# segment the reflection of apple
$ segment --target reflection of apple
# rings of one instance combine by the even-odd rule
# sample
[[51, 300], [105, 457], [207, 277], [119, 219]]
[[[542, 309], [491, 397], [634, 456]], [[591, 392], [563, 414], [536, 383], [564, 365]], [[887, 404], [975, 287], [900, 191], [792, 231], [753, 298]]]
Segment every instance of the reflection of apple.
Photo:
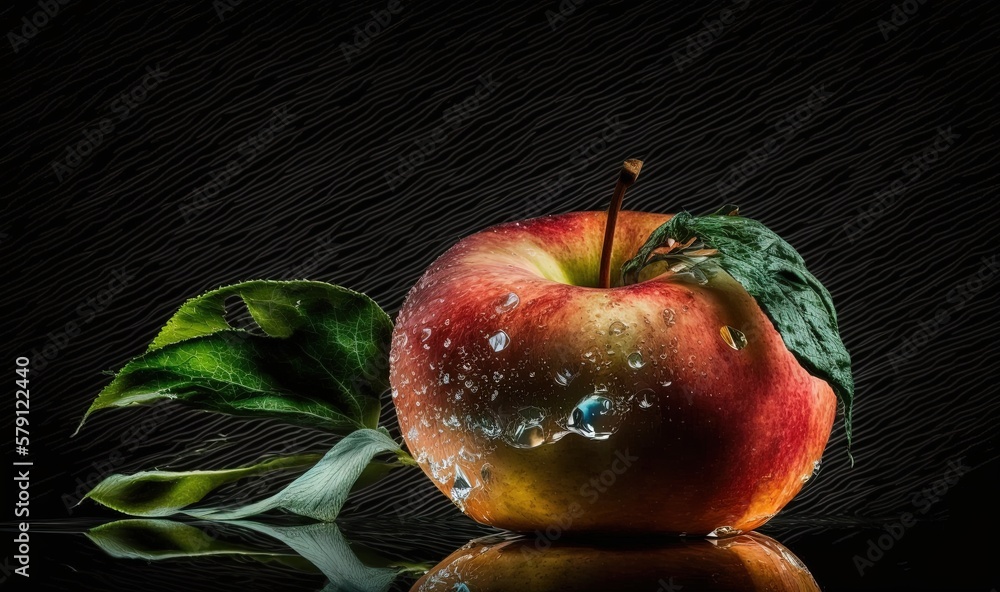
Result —
[[557, 544], [540, 551], [534, 541], [511, 541], [494, 544], [470, 544], [455, 552], [426, 574], [412, 587], [411, 592], [470, 590], [476, 592], [494, 592], [514, 590], [550, 591], [623, 590], [675, 591], [714, 590], [737, 591], [804, 592], [819, 591], [819, 587], [805, 566], [786, 547], [757, 532], [721, 540], [687, 539], [612, 548], [599, 548], [582, 544]]
[[[463, 239], [437, 260], [410, 292], [400, 312], [393, 336], [390, 378], [401, 430], [411, 452], [439, 489], [477, 521], [509, 529], [640, 531], [727, 535], [761, 526], [790, 500], [814, 472], [829, 436], [837, 407], [829, 384], [809, 374], [795, 359], [754, 299], [730, 275], [719, 273], [692, 281], [669, 272], [629, 285], [598, 288], [607, 212], [580, 212], [499, 225]], [[669, 215], [618, 212], [610, 268], [618, 269]]]

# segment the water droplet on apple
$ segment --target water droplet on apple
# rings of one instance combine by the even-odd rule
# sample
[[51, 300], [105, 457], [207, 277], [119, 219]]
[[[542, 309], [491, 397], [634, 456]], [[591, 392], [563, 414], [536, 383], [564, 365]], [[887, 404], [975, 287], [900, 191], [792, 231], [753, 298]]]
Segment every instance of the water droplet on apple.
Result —
[[429, 328], [423, 328], [422, 331], [421, 338], [421, 342], [426, 342], [430, 337], [433, 331]]
[[480, 473], [481, 477], [484, 482], [489, 482], [492, 478], [492, 472], [493, 468], [490, 463], [485, 463], [481, 468]]
[[734, 528], [730, 526], [722, 526], [715, 529], [711, 532], [705, 535], [712, 538], [726, 537], [742, 534], [741, 530]]
[[496, 312], [501, 314], [504, 313], [509, 312], [518, 306], [519, 302], [519, 298], [515, 292], [509, 292], [496, 307]]
[[519, 410], [517, 415], [508, 426], [505, 438], [510, 445], [517, 448], [534, 448], [541, 445], [545, 442], [545, 432], [542, 422], [544, 418], [544, 411], [536, 407], [529, 407]]
[[818, 459], [813, 462], [813, 468], [811, 473], [807, 473], [801, 476], [801, 480], [803, 484], [807, 483], [810, 479], [818, 474], [821, 468], [821, 461], [822, 460]]
[[503, 351], [509, 344], [510, 339], [508, 335], [505, 331], [501, 330], [488, 338], [490, 345], [495, 352]]
[[471, 493], [472, 486], [468, 479], [462, 471], [460, 467], [456, 463], [455, 470], [455, 475], [451, 490], [451, 499], [461, 506]]
[[477, 433], [490, 440], [495, 439], [500, 436], [502, 431], [500, 426], [494, 417], [487, 414], [474, 419], [471, 415], [466, 417], [466, 423], [473, 432]]
[[747, 340], [744, 334], [739, 330], [730, 326], [726, 325], [720, 328], [721, 337], [729, 346], [735, 350], [740, 350], [747, 346]]
[[533, 425], [521, 422], [515, 425], [508, 435], [508, 443], [517, 448], [523, 448], [527, 449], [534, 448], [543, 444], [545, 440], [544, 429], [541, 425]]
[[669, 326], [673, 326], [676, 322], [676, 317], [675, 313], [672, 309], [668, 308], [663, 310], [663, 316], [665, 323]]
[[449, 348], [452, 342], [450, 338], [446, 338], [443, 344], [445, 348]]
[[629, 366], [634, 369], [638, 369], [642, 368], [645, 364], [643, 357], [641, 353], [637, 351], [638, 352], [634, 352], [628, 356], [627, 361]]
[[626, 331], [627, 327], [625, 324], [619, 321], [614, 321], [609, 327], [609, 333], [614, 336], [622, 335]]
[[568, 386], [576, 377], [578, 375], [571, 370], [569, 368], [557, 371], [554, 378], [556, 383], [562, 386]]
[[570, 431], [592, 440], [606, 440], [617, 430], [619, 419], [613, 404], [606, 391], [598, 391], [583, 398], [571, 412], [566, 421], [566, 428]]
[[648, 409], [653, 406], [654, 394], [651, 389], [645, 389], [637, 394], [639, 407], [643, 409]]

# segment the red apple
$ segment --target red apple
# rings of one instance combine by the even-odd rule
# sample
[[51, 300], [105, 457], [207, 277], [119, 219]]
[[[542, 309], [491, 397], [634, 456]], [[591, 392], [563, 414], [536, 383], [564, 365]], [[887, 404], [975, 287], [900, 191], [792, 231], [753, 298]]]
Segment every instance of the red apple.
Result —
[[[728, 273], [715, 273], [704, 283], [669, 272], [632, 284], [598, 288], [607, 212], [579, 212], [498, 225], [461, 240], [432, 264], [409, 294], [399, 314], [393, 336], [390, 377], [400, 427], [410, 451], [433, 482], [467, 514], [481, 523], [514, 530], [649, 532], [729, 535], [761, 526], [794, 497], [819, 464], [838, 406], [830, 386], [801, 367], [756, 301]], [[670, 215], [622, 211], [612, 235], [611, 268], [617, 270]]]
[[491, 544], [471, 543], [455, 552], [427, 573], [411, 588], [411, 592], [453, 592], [459, 590], [486, 592], [514, 590], [550, 591], [628, 590], [669, 591], [707, 590], [789, 592], [818, 592], [820, 588], [802, 562], [780, 543], [756, 532], [718, 541], [679, 539], [656, 542], [647, 541], [608, 548], [600, 548], [581, 543], [556, 544], [540, 550], [535, 542], [527, 540], [508, 541]]

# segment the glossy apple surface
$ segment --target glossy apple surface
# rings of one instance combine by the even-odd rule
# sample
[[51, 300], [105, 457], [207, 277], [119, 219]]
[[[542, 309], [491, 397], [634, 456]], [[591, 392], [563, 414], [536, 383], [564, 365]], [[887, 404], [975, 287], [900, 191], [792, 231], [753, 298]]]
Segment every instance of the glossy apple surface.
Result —
[[788, 549], [772, 539], [755, 532], [716, 541], [684, 539], [601, 548], [579, 543], [554, 543], [541, 550], [536, 540], [511, 541], [494, 544], [471, 544], [458, 550], [426, 574], [411, 588], [411, 592], [451, 592], [462, 590], [477, 592], [523, 591], [575, 591], [642, 590], [667, 592], [703, 590], [761, 592], [816, 592], [820, 589], [806, 567]]
[[[650, 532], [729, 535], [759, 527], [790, 501], [813, 473], [829, 437], [836, 410], [836, 397], [826, 382], [810, 375], [795, 359], [753, 298], [725, 272], [710, 274], [706, 282], [667, 272], [631, 285], [596, 288], [606, 217], [605, 212], [581, 212], [498, 225], [463, 239], [432, 264], [407, 297], [397, 319], [390, 356], [390, 377], [400, 428], [410, 451], [438, 488], [476, 521], [512, 530], [531, 531], [553, 527], [562, 531]], [[625, 211], [619, 214], [612, 259], [616, 271], [669, 216]]]

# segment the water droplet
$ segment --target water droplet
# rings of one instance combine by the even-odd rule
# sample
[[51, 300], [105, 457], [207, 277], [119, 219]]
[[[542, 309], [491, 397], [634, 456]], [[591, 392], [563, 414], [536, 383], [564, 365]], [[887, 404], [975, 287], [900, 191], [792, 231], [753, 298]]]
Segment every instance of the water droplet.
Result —
[[676, 317], [675, 313], [672, 309], [668, 308], [663, 310], [663, 316], [665, 323], [669, 326], [673, 326], [676, 322]]
[[803, 484], [807, 483], [810, 479], [818, 474], [821, 468], [821, 461], [822, 460], [818, 459], [813, 462], [813, 468], [811, 473], [807, 473], [801, 476], [801, 480]]
[[732, 536], [742, 534], [741, 530], [734, 528], [730, 526], [722, 526], [715, 529], [711, 532], [707, 534], [708, 537], [715, 538]]
[[484, 482], [489, 482], [492, 478], [492, 472], [493, 468], [490, 463], [485, 463], [481, 468], [480, 473], [481, 477]]
[[639, 401], [639, 407], [643, 409], [647, 409], [652, 407], [653, 403], [654, 395], [651, 389], [646, 389], [637, 394]]
[[448, 384], [450, 381], [450, 375], [446, 373], [441, 378], [442, 385], [443, 384]]
[[536, 407], [529, 407], [520, 410], [515, 418], [509, 425], [505, 436], [510, 445], [517, 448], [534, 448], [541, 445], [545, 442], [545, 430], [541, 424], [544, 418], [544, 411]]
[[562, 386], [568, 386], [573, 380], [578, 375], [571, 370], [567, 368], [556, 372], [554, 377], [556, 383]]
[[720, 332], [722, 338], [730, 347], [736, 350], [740, 350], [747, 346], [747, 340], [744, 334], [739, 330], [730, 326], [726, 325], [720, 328]]
[[484, 415], [477, 418], [470, 416], [466, 416], [466, 422], [473, 432], [477, 433], [488, 439], [493, 440], [500, 436], [502, 431], [500, 426], [492, 415]]
[[394, 343], [395, 347], [401, 348], [406, 346], [408, 341], [407, 333], [401, 332], [395, 335], [394, 339]]
[[609, 333], [614, 336], [618, 336], [623, 334], [626, 331], [627, 327], [625, 324], [619, 321], [614, 321], [609, 327]]
[[629, 366], [634, 369], [638, 369], [642, 368], [645, 364], [641, 353], [637, 351], [633, 353], [628, 356], [627, 361]]
[[443, 344], [445, 348], [449, 348], [452, 342], [450, 338], [446, 338]]
[[607, 396], [607, 391], [598, 391], [583, 398], [571, 412], [566, 422], [566, 428], [571, 431], [587, 438], [595, 440], [607, 440], [618, 428], [619, 418], [612, 401]]
[[472, 490], [472, 486], [460, 467], [456, 463], [455, 470], [455, 475], [451, 490], [451, 499], [455, 502], [461, 505], [469, 496]]
[[509, 292], [496, 307], [496, 312], [502, 314], [510, 311], [517, 307], [519, 303], [519, 297], [514, 292]]
[[429, 328], [424, 328], [422, 331], [421, 338], [421, 342], [426, 342], [430, 337], [433, 331]]
[[490, 345], [495, 352], [503, 351], [509, 344], [510, 339], [508, 335], [505, 331], [501, 330], [488, 338]]

